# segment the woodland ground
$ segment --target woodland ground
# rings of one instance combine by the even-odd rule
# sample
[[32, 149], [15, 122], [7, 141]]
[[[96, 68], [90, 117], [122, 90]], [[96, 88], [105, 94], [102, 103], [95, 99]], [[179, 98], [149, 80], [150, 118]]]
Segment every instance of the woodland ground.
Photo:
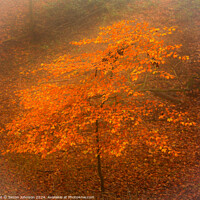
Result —
[[[183, 43], [183, 54], [190, 55], [190, 62], [183, 67], [182, 79], [199, 74], [200, 32], [199, 28], [200, 24], [199, 5], [198, 1], [186, 1], [173, 0], [145, 1], [126, 1], [126, 4], [117, 5], [113, 6], [108, 4], [106, 8], [97, 9], [97, 12], [92, 12], [88, 7], [88, 13], [83, 17], [67, 23], [61, 26], [50, 35], [41, 35], [40, 41], [33, 43], [25, 38], [10, 43], [0, 47], [1, 56], [0, 83], [0, 110], [0, 124], [2, 127], [14, 117], [20, 108], [15, 106], [12, 102], [15, 98], [14, 91], [35, 83], [32, 77], [25, 79], [19, 72], [25, 69], [33, 69], [39, 67], [41, 63], [47, 63], [61, 55], [68, 53], [74, 54], [79, 53], [79, 49], [70, 45], [69, 42], [75, 40], [77, 41], [83, 38], [94, 36], [98, 31], [98, 26], [105, 26], [121, 19], [138, 19], [139, 22], [145, 21], [149, 22], [151, 26], [157, 27], [170, 26], [178, 26], [178, 32], [168, 40], [177, 43]], [[154, 159], [149, 157], [145, 150], [141, 150], [135, 149], [139, 156], [137, 159], [138, 167], [133, 174], [132, 172], [126, 172], [126, 165], [123, 170], [115, 171], [119, 162], [124, 162], [123, 157], [120, 161], [113, 160], [110, 165], [114, 168], [107, 169], [111, 174], [115, 174], [122, 181], [125, 177], [135, 181], [133, 185], [131, 180], [125, 187], [123, 181], [110, 184], [108, 194], [104, 199], [133, 199], [196, 200], [200, 198], [200, 176], [199, 163], [200, 159], [199, 146], [199, 132], [187, 132], [175, 140], [180, 140], [179, 147], [182, 151], [181, 156], [172, 161], [170, 157], [160, 158], [158, 165], [154, 164]], [[96, 176], [85, 177], [84, 170], [76, 167], [77, 165], [86, 166], [88, 160], [82, 161], [86, 163], [70, 163], [77, 154], [75, 151], [68, 159], [63, 153], [59, 153], [48, 159], [41, 160], [40, 158], [34, 155], [22, 154], [16, 154], [1, 156], [0, 161], [0, 195], [74, 195], [87, 194], [98, 196], [98, 186], [94, 185], [93, 190], [88, 193], [84, 192], [84, 187], [80, 186], [76, 177], [71, 177], [70, 173], [87, 179], [89, 185]], [[184, 96], [184, 105], [180, 106], [193, 112], [196, 119], [199, 119], [200, 98], [199, 91], [194, 91], [194, 95]], [[5, 142], [0, 142], [3, 149], [6, 145]], [[132, 191], [124, 193], [123, 187], [129, 188], [125, 190]], [[122, 189], [118, 195], [116, 191], [121, 187]], [[66, 194], [66, 188], [72, 187]], [[147, 164], [152, 162], [152, 168]], [[74, 14], [70, 14], [72, 19]], [[2, 141], [4, 137], [1, 133]]]

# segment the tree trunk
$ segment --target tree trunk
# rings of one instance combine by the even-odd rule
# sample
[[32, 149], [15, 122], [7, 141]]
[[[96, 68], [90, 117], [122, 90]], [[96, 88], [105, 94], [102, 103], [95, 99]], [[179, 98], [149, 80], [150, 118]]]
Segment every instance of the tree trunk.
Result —
[[34, 42], [36, 40], [35, 35], [34, 24], [33, 9], [33, 0], [29, 0], [29, 29], [31, 38]]
[[98, 125], [98, 120], [96, 120], [96, 134], [97, 150], [97, 159], [98, 173], [100, 180], [101, 189], [101, 193], [104, 193], [105, 192], [104, 183], [104, 179], [102, 173], [101, 160], [100, 153], [99, 140], [98, 129], [99, 123]]

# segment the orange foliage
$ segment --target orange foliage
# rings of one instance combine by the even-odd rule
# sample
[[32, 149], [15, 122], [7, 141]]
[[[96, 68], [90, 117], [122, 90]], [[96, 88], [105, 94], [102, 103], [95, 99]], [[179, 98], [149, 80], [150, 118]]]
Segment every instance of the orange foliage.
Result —
[[[72, 42], [73, 45], [83, 45], [102, 44], [100, 48], [96, 51], [75, 56], [65, 55], [58, 58], [54, 63], [46, 64], [41, 64], [41, 69], [31, 72], [40, 75], [45, 73], [46, 77], [38, 81], [38, 84], [30, 88], [17, 92], [21, 102], [21, 106], [24, 108], [23, 112], [6, 127], [10, 141], [8, 151], [39, 153], [43, 156], [61, 150], [67, 151], [73, 146], [80, 149], [83, 154], [95, 153], [97, 148], [95, 126], [97, 119], [99, 123], [98, 131], [100, 154], [120, 156], [125, 149], [130, 145], [134, 145], [139, 142], [146, 141], [146, 145], [150, 147], [150, 152], [160, 151], [164, 153], [178, 154], [169, 146], [167, 137], [162, 135], [162, 127], [163, 123], [170, 127], [172, 123], [177, 123], [181, 126], [182, 125], [192, 126], [194, 124], [188, 120], [186, 114], [174, 111], [174, 107], [155, 98], [149, 94], [146, 81], [147, 75], [153, 77], [161, 77], [165, 79], [171, 79], [175, 77], [165, 70], [161, 70], [160, 66], [164, 66], [168, 57], [175, 59], [179, 57], [176, 51], [182, 45], [165, 45], [163, 37], [175, 31], [175, 27], [161, 29], [157, 28], [150, 28], [147, 23], [137, 23], [134, 21], [121, 21], [110, 26], [100, 29], [98, 36], [92, 39], [84, 39], [78, 42]], [[158, 115], [156, 124], [150, 120], [155, 113]], [[188, 59], [188, 57], [179, 58], [183, 60]], [[142, 80], [142, 84], [137, 83]]]

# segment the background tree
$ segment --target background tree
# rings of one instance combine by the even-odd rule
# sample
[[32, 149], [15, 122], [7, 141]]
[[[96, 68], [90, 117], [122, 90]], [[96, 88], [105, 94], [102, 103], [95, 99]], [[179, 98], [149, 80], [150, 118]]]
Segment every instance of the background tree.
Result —
[[34, 23], [33, 8], [33, 0], [29, 0], [29, 9], [30, 23], [30, 34], [32, 39], [35, 40], [36, 39], [35, 36], [34, 27]]

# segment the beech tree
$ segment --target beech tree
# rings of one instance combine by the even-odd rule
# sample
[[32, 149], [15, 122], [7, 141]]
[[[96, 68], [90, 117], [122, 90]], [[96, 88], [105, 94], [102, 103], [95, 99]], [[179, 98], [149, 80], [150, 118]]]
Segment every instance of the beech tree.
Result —
[[[175, 27], [153, 28], [149, 27], [147, 23], [136, 23], [136, 21], [121, 21], [105, 28], [101, 28], [97, 38], [85, 39], [71, 44], [79, 46], [90, 45], [92, 49], [96, 44], [98, 50], [74, 56], [70, 55], [64, 55], [60, 57], [52, 63], [48, 64], [41, 64], [41, 68], [31, 72], [32, 76], [39, 77], [38, 83], [30, 88], [18, 91], [17, 95], [20, 99], [22, 111], [11, 123], [6, 126], [9, 142], [8, 148], [5, 152], [16, 152], [20, 153], [27, 152], [38, 154], [45, 157], [52, 153], [62, 150], [68, 153], [71, 148], [77, 148], [81, 154], [95, 154], [97, 161], [97, 167], [99, 176], [101, 183], [101, 191], [105, 192], [103, 175], [101, 169], [101, 159], [104, 155], [121, 156], [124, 150], [129, 146], [135, 145], [142, 140], [154, 151], [151, 152], [159, 151], [175, 156], [179, 153], [174, 151], [172, 146], [167, 142], [167, 137], [162, 134], [162, 124], [168, 124], [169, 128], [172, 123], [182, 126], [192, 126], [195, 124], [188, 118], [187, 113], [175, 110], [174, 104], [168, 103], [168, 99], [157, 98], [150, 92], [178, 91], [182, 91], [184, 88], [178, 88], [173, 81], [177, 77], [170, 73], [170, 68], [167, 63], [169, 57], [181, 62], [189, 58], [186, 56], [179, 56], [177, 51], [182, 45], [166, 45], [163, 38], [175, 31]], [[171, 86], [168, 80], [171, 80]]]

